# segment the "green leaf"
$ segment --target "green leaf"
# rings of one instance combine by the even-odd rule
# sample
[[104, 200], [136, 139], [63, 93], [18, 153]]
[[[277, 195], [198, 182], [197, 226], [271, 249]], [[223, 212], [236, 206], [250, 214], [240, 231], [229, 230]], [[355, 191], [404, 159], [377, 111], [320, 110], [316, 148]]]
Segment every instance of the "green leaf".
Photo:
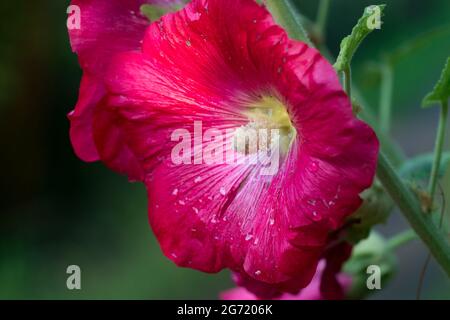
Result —
[[450, 57], [446, 60], [446, 64], [443, 70], [440, 78], [437, 83], [432, 92], [427, 95], [423, 101], [422, 106], [427, 107], [431, 106], [435, 104], [439, 104], [448, 100], [450, 95]]
[[151, 22], [158, 20], [163, 16], [168, 13], [177, 11], [177, 10], [181, 9], [181, 6], [177, 5], [169, 6], [164, 6], [153, 4], [143, 4], [140, 8], [141, 13]]
[[377, 29], [376, 22], [374, 19], [378, 19], [377, 14], [381, 20], [386, 5], [382, 4], [384, 5], [370, 6], [366, 8], [363, 15], [353, 29], [351, 34], [343, 39], [341, 43], [341, 49], [338, 57], [336, 62], [334, 66], [338, 72], [342, 71], [349, 66], [353, 57], [359, 46], [362, 42], [373, 30]]

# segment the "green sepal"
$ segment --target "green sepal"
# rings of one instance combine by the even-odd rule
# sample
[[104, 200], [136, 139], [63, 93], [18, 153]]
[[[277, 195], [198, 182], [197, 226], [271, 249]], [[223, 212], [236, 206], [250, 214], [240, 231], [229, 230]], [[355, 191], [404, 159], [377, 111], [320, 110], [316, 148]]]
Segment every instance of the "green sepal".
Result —
[[369, 238], [359, 243], [354, 249], [351, 257], [344, 266], [343, 271], [352, 277], [352, 283], [350, 291], [346, 296], [350, 299], [361, 299], [367, 296], [371, 293], [366, 284], [368, 279], [367, 268], [372, 265], [376, 265], [380, 267], [381, 273], [381, 282], [382, 286], [385, 286], [395, 274], [398, 268], [398, 263], [395, 255], [393, 251], [388, 245], [387, 241], [380, 235], [376, 232], [372, 232]]
[[349, 227], [346, 233], [346, 240], [353, 244], [356, 244], [369, 236], [372, 229], [375, 225], [384, 224], [392, 211], [394, 206], [392, 201], [378, 181], [375, 181], [371, 188], [365, 191], [361, 196], [363, 200], [362, 206], [353, 214], [348, 218]]

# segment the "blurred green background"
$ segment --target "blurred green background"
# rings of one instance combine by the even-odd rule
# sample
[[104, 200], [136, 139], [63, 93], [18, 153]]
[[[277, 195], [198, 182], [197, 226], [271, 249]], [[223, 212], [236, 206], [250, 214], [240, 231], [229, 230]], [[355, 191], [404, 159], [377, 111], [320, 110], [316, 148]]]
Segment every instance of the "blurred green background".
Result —
[[[91, 299], [167, 299], [171, 298], [216, 299], [220, 291], [232, 286], [228, 272], [217, 275], [209, 275], [176, 267], [163, 256], [148, 226], [145, 191], [142, 185], [128, 183], [126, 178], [118, 176], [100, 164], [86, 164], [77, 159], [72, 151], [68, 135], [69, 124], [66, 115], [75, 105], [81, 73], [76, 56], [71, 52], [66, 31], [66, 11], [69, 1], [33, 1], [0, 1], [0, 138], [2, 175], [0, 189], [0, 299]], [[420, 100], [433, 86], [450, 51], [450, 0], [389, 0], [382, 30], [374, 32], [359, 50], [354, 62], [355, 78], [373, 108], [378, 105], [378, 85], [376, 77], [370, 75], [367, 62], [378, 62], [383, 54], [396, 50], [401, 44], [424, 32], [444, 27], [432, 37], [423, 42], [410, 54], [395, 65], [395, 81], [393, 138], [398, 139], [408, 155], [432, 151], [436, 125], [438, 109], [420, 110]], [[394, 280], [374, 295], [373, 299], [414, 299], [420, 271], [427, 253], [423, 246], [417, 241], [399, 250], [400, 271]], [[348, 34], [366, 6], [375, 3], [363, 0], [333, 0], [329, 19], [327, 43], [334, 54], [338, 52], [340, 40]], [[428, 270], [423, 291], [423, 298], [450, 299], [450, 281], [433, 261]], [[69, 291], [66, 287], [66, 267], [73, 264], [80, 265], [82, 272], [82, 291]], [[380, 231], [388, 236], [406, 228], [405, 220], [397, 212]], [[307, 16], [314, 19], [318, 0], [298, 0], [298, 5]]]

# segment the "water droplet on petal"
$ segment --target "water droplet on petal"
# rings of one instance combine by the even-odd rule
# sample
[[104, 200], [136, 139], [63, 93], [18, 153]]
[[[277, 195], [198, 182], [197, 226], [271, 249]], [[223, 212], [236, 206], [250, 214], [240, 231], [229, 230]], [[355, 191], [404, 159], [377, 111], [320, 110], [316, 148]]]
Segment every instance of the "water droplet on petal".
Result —
[[259, 276], [263, 273], [259, 270], [257, 270], [255, 273], [256, 276]]
[[192, 44], [190, 40], [186, 40], [186, 46], [191, 47]]
[[311, 163], [311, 167], [310, 167], [312, 172], [317, 172], [319, 168], [319, 167], [318, 163], [314, 161], [314, 162]]
[[272, 227], [275, 223], [275, 221], [272, 217], [269, 221], [269, 223]]
[[312, 214], [313, 220], [316, 221], [320, 221], [322, 218], [320, 214], [316, 211], [313, 211]]
[[176, 188], [175, 188], [172, 193], [173, 196], [176, 196], [177, 195], [179, 190]]
[[179, 204], [181, 205], [185, 205], [185, 201], [181, 200], [179, 200]]
[[259, 241], [259, 240], [257, 237], [254, 242], [254, 245], [258, 245]]
[[192, 208], [195, 213], [198, 214], [199, 212], [199, 210], [195, 207]]
[[194, 182], [197, 183], [201, 182], [202, 181], [202, 177], [200, 176], [199, 176], [195, 178]]
[[253, 237], [253, 235], [249, 234], [247, 234], [245, 238], [245, 241], [248, 241], [252, 239]]
[[223, 187], [221, 187], [220, 190], [220, 194], [223, 196], [227, 195], [226, 194], [226, 189]]

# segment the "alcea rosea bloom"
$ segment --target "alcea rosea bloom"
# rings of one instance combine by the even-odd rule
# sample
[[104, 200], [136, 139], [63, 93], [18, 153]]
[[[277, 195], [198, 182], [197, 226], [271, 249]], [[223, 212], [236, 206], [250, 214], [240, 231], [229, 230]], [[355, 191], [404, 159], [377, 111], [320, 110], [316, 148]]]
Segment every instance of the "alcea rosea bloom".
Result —
[[71, 5], [78, 6], [81, 15], [79, 28], [73, 28], [69, 29], [70, 40], [73, 51], [78, 54], [80, 64], [83, 70], [83, 76], [81, 82], [78, 101], [74, 111], [69, 114], [70, 124], [70, 136], [75, 153], [83, 160], [89, 162], [101, 160], [112, 169], [128, 175], [132, 180], [142, 179], [143, 174], [139, 165], [127, 146], [121, 130], [118, 125], [116, 116], [101, 106], [106, 92], [103, 81], [106, 70], [114, 54], [139, 49], [146, 29], [149, 24], [149, 20], [140, 13], [140, 7], [145, 4], [171, 5], [181, 3], [177, 0], [128, 0], [124, 1], [112, 0], [72, 0]]
[[[378, 151], [378, 142], [373, 130], [353, 116], [350, 100], [343, 91], [333, 68], [318, 52], [301, 42], [290, 40], [283, 29], [275, 24], [269, 12], [252, 0], [193, 0], [181, 11], [168, 15], [150, 25], [144, 35], [141, 49], [114, 55], [103, 78], [107, 95], [96, 108], [100, 114], [98, 124], [94, 124], [94, 138], [97, 148], [105, 150], [117, 160], [110, 166], [144, 181], [148, 189], [150, 223], [166, 256], [180, 266], [213, 273], [228, 267], [238, 274], [243, 285], [249, 288], [272, 288], [277, 292], [297, 292], [308, 285], [316, 272], [318, 263], [332, 244], [330, 234], [342, 227], [345, 219], [361, 205], [360, 193], [372, 184]], [[242, 161], [235, 164], [218, 161], [214, 163], [196, 162], [197, 149], [189, 155], [194, 160], [175, 164], [171, 155], [180, 142], [172, 135], [177, 129], [192, 133], [195, 122], [202, 124], [203, 151], [219, 157], [229, 152]], [[275, 144], [264, 144], [256, 151], [251, 148], [238, 149], [219, 133], [228, 129], [237, 129], [231, 133], [236, 139], [253, 130], [267, 129], [280, 134]], [[244, 161], [259, 156], [261, 151], [272, 155], [275, 148], [279, 151], [280, 158], [278, 171], [272, 175], [261, 175], [264, 163]], [[89, 141], [91, 132], [80, 127], [79, 133]], [[100, 43], [96, 50], [103, 50], [107, 43]], [[329, 274], [336, 274], [337, 270], [330, 268]], [[118, 150], [117, 145], [127, 147]]]

